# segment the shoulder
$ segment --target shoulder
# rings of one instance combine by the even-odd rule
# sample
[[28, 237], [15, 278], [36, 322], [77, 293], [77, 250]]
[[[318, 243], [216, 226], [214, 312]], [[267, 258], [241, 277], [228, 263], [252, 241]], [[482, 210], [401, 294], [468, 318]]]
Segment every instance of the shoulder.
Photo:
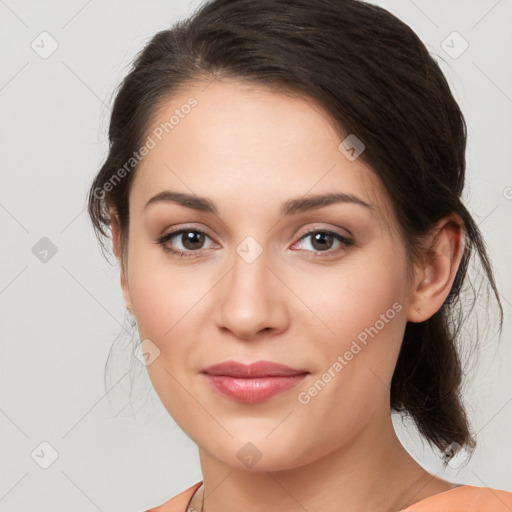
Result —
[[179, 494], [175, 496], [161, 505], [147, 510], [144, 512], [186, 512], [186, 509], [192, 497], [195, 492], [201, 485], [203, 481], [200, 481]]
[[442, 506], [443, 512], [508, 512], [512, 511], [512, 493], [507, 491], [486, 487], [480, 487], [468, 485], [463, 485], [448, 491], [429, 497], [414, 504], [400, 512], [438, 512]]

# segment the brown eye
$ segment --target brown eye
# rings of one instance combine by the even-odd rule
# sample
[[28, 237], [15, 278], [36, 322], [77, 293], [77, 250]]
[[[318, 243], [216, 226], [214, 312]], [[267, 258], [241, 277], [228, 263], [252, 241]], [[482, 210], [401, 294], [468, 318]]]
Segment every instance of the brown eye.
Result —
[[[301, 237], [299, 244], [308, 245], [301, 242], [304, 240], [310, 239], [309, 246], [313, 249], [305, 248], [307, 249], [302, 248], [301, 251], [312, 252], [315, 257], [318, 256], [314, 253], [324, 253], [333, 254], [345, 250], [355, 243], [353, 241], [337, 233], [325, 230], [317, 230], [307, 233]], [[337, 248], [331, 249], [337, 244], [339, 244]], [[321, 258], [321, 254], [317, 255]]]
[[327, 250], [331, 248], [336, 238], [331, 234], [324, 232], [319, 232], [314, 234], [313, 234], [311, 238], [312, 242], [311, 246], [320, 251]]
[[205, 238], [205, 234], [201, 232], [195, 231], [187, 231], [189, 230], [181, 232], [181, 242], [185, 248], [185, 249], [190, 250], [199, 250], [204, 243]]
[[208, 235], [204, 232], [200, 230], [188, 228], [182, 228], [182, 229], [168, 233], [157, 240], [157, 244], [161, 245], [164, 251], [176, 254], [182, 257], [187, 256], [198, 256], [202, 254], [204, 247], [203, 247], [207, 238], [209, 239]]

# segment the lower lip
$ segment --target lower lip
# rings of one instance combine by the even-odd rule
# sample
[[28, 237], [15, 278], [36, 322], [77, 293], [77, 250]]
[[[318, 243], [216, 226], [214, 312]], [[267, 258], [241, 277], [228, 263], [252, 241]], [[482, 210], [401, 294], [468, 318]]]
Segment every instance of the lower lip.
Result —
[[301, 374], [286, 376], [273, 376], [254, 378], [239, 378], [227, 376], [221, 376], [204, 374], [210, 386], [221, 394], [234, 400], [246, 403], [257, 403], [265, 401], [278, 394], [294, 387], [298, 384], [305, 378], [307, 374]]

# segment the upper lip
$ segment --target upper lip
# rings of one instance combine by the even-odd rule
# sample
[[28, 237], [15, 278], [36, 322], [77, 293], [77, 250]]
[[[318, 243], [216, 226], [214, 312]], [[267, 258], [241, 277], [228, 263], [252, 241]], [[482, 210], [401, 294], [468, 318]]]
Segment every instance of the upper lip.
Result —
[[310, 373], [306, 370], [302, 369], [297, 369], [281, 364], [269, 361], [262, 361], [246, 364], [235, 361], [227, 361], [207, 367], [201, 370], [201, 373], [205, 373], [211, 375], [220, 375], [243, 378], [274, 376], [286, 376]]

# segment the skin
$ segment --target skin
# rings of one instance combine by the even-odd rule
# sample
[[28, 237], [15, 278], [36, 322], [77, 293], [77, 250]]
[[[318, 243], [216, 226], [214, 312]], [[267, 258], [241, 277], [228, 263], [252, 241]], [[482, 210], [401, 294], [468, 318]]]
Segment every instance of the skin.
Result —
[[[174, 420], [198, 446], [204, 483], [191, 503], [199, 511], [204, 492], [205, 512], [307, 510], [311, 512], [333, 510], [362, 511], [397, 511], [420, 500], [454, 487], [421, 468], [400, 444], [390, 420], [389, 387], [407, 321], [422, 322], [438, 311], [450, 290], [463, 252], [463, 231], [457, 218], [444, 218], [425, 239], [423, 255], [414, 266], [414, 279], [407, 280], [407, 256], [398, 235], [392, 204], [376, 174], [359, 159], [351, 161], [337, 149], [342, 139], [324, 111], [309, 99], [289, 96], [230, 80], [197, 83], [169, 99], [155, 115], [152, 126], [158, 126], [193, 95], [199, 103], [140, 163], [129, 195], [130, 221], [127, 251], [123, 258], [118, 220], [112, 210], [113, 250], [122, 265], [121, 281], [125, 302], [136, 317], [141, 341], [149, 338], [161, 353], [147, 368], [157, 394]], [[259, 404], [238, 403], [213, 391], [199, 372], [207, 366], [230, 359], [247, 363], [267, 359], [311, 372], [300, 385]], [[402, 308], [307, 405], [299, 402], [298, 393], [309, 389], [365, 329], [371, 326], [397, 302]], [[341, 203], [284, 217], [279, 214], [280, 204], [288, 199], [335, 191], [353, 194], [373, 206], [372, 210], [352, 203]], [[178, 258], [155, 243], [161, 236], [185, 226], [207, 232], [199, 256]], [[143, 208], [150, 198], [165, 189], [207, 197], [218, 207], [218, 216], [165, 201]], [[345, 247], [334, 238], [321, 251], [306, 231], [332, 232], [353, 239], [354, 245]], [[251, 264], [235, 251], [248, 235], [255, 239], [263, 251]], [[256, 446], [262, 458], [250, 469], [236, 455], [248, 441]], [[176, 249], [189, 250], [180, 234], [166, 243]]]

